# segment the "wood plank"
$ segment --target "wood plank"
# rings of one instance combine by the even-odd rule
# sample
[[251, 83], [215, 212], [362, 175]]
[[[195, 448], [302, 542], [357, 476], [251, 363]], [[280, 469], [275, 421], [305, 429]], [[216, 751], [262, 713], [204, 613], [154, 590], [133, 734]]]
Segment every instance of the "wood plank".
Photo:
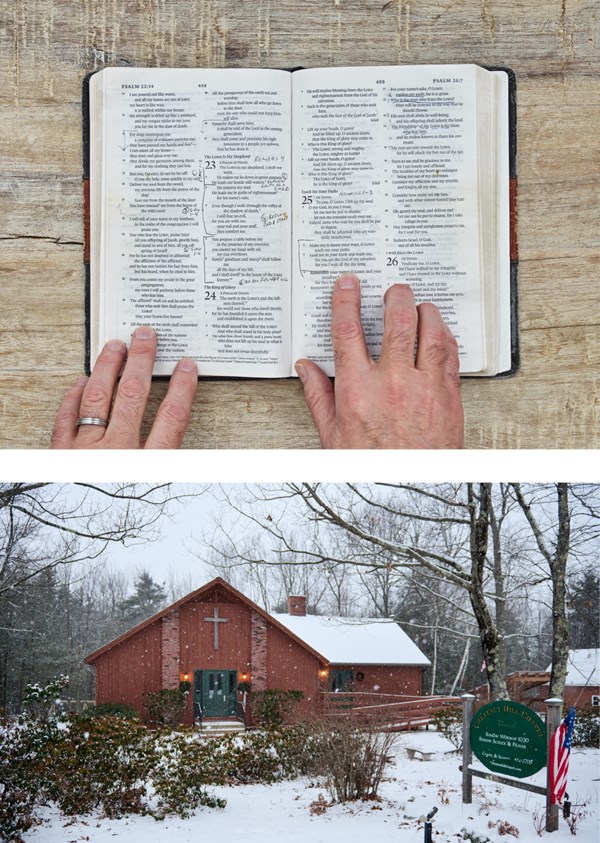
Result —
[[[105, 65], [206, 66], [306, 66], [471, 61], [512, 66], [518, 78], [520, 296], [523, 368], [518, 377], [504, 382], [469, 380], [463, 384], [469, 446], [482, 448], [599, 447], [598, 384], [600, 371], [598, 258], [600, 142], [598, 10], [589, 0], [539, 1], [519, 0], [425, 0], [418, 4], [405, 0], [261, 0], [254, 4], [227, 0], [129, 0], [0, 0], [0, 157], [0, 271], [2, 279], [0, 317], [0, 447], [45, 447], [60, 397], [81, 370], [83, 342], [81, 151], [80, 94], [84, 74]], [[296, 381], [210, 381], [200, 386], [186, 447], [318, 447], [318, 441]], [[150, 413], [155, 409], [167, 386], [153, 385]]]
[[[472, 776], [484, 779], [500, 784], [502, 784], [531, 792], [541, 795], [546, 795], [547, 791], [545, 787], [495, 774], [475, 768], [469, 766], [468, 774]], [[462, 772], [463, 768], [461, 764], [458, 769]]]

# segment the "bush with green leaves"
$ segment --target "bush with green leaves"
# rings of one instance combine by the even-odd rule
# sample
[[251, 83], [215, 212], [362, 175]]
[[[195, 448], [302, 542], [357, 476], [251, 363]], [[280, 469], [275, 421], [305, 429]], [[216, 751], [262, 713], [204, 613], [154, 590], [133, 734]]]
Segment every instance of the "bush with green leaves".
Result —
[[119, 817], [129, 813], [146, 813], [146, 782], [150, 775], [154, 759], [146, 728], [138, 721], [113, 716], [86, 719], [70, 716], [67, 728], [62, 729], [56, 737], [47, 743], [45, 760], [50, 781], [47, 789], [49, 797], [55, 801], [63, 813], [70, 815], [100, 810], [107, 817]]
[[269, 689], [261, 691], [252, 691], [251, 700], [253, 711], [258, 721], [264, 728], [271, 729], [277, 728], [290, 721], [300, 701], [304, 695], [302, 691], [293, 689], [288, 690], [276, 689]]
[[462, 736], [462, 710], [457, 706], [446, 706], [433, 713], [432, 717], [432, 721], [438, 731], [445, 737], [455, 746], [457, 750], [461, 751], [463, 743]]
[[224, 808], [226, 804], [225, 800], [216, 797], [207, 791], [206, 785], [225, 784], [227, 778], [221, 754], [217, 752], [213, 742], [200, 740], [195, 730], [183, 730], [178, 732], [168, 731], [158, 732], [153, 736], [152, 747], [154, 760], [151, 778], [158, 806], [151, 812], [157, 818], [162, 818], [168, 814], [174, 813], [184, 818], [188, 818], [196, 808], [203, 806]]
[[69, 685], [69, 676], [62, 675], [43, 686], [37, 684], [29, 684], [26, 686], [23, 698], [23, 707], [26, 714], [36, 720], [47, 720], [57, 714], [60, 707], [60, 693]]
[[148, 713], [150, 720], [157, 726], [166, 726], [172, 728], [176, 728], [181, 722], [186, 703], [187, 693], [178, 688], [174, 689], [169, 689], [165, 688], [157, 692], [148, 692], [145, 696], [144, 706]]
[[38, 792], [36, 777], [37, 759], [44, 746], [43, 742], [38, 743], [32, 733], [32, 728], [21, 718], [19, 722], [0, 727], [0, 840], [20, 842], [23, 834], [35, 824], [34, 810]]
[[17, 720], [0, 727], [0, 839], [10, 841], [20, 841], [22, 833], [37, 823], [34, 813], [35, 806], [46, 797], [52, 784], [52, 780], [47, 763], [47, 749], [50, 742], [58, 738], [65, 724], [56, 717], [49, 718], [42, 708], [42, 719], [36, 720], [24, 714]]
[[576, 714], [573, 732], [573, 743], [575, 746], [600, 747], [600, 708], [589, 705], [576, 709]]

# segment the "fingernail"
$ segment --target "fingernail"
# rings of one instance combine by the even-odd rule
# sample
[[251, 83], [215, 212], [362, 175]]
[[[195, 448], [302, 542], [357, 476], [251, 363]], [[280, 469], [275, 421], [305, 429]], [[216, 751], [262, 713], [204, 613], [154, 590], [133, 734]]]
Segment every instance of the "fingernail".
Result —
[[353, 275], [348, 274], [346, 275], [342, 275], [338, 280], [338, 285], [340, 289], [355, 289], [357, 286], [357, 278]]
[[144, 340], [153, 339], [155, 335], [154, 329], [144, 326], [136, 329], [133, 334], [134, 338]]
[[125, 345], [123, 341], [114, 339], [116, 340], [111, 340], [107, 342], [107, 348], [112, 351], [121, 351], [124, 349]]
[[301, 363], [295, 363], [295, 369], [301, 382], [305, 383], [307, 379], [307, 372], [305, 366]]
[[194, 360], [190, 358], [183, 358], [177, 363], [176, 368], [181, 371], [197, 373], [197, 368], [196, 364]]

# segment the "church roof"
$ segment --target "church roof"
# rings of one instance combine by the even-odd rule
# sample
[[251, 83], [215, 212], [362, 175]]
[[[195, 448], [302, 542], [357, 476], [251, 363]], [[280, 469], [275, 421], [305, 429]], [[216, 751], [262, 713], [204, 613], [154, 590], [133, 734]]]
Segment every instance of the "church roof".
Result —
[[[596, 648], [569, 650], [567, 676], [565, 684], [573, 686], [600, 686], [600, 649]], [[553, 667], [551, 663], [547, 669], [549, 673]]]
[[386, 619], [363, 619], [306, 615], [274, 614], [273, 617], [298, 637], [325, 656], [331, 664], [355, 665], [360, 664], [430, 666], [429, 660], [396, 622]]
[[205, 585], [189, 594], [150, 617], [85, 657], [84, 661], [89, 664], [93, 664], [98, 658], [157, 621], [167, 616], [184, 604], [191, 601], [211, 596], [222, 599], [224, 603], [232, 601], [242, 603], [266, 619], [272, 622], [323, 663], [327, 663], [327, 658], [307, 642], [279, 623], [280, 622], [220, 577], [217, 577]]

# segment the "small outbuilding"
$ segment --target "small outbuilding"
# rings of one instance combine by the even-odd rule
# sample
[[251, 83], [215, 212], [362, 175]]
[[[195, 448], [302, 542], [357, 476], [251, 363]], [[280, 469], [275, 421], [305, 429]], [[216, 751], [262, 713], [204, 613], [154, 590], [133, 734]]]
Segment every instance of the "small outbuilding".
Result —
[[290, 596], [287, 613], [270, 614], [222, 579], [218, 577], [90, 654], [85, 661], [96, 669], [96, 703], [128, 703], [144, 715], [145, 694], [165, 688], [189, 687], [190, 691], [184, 722], [191, 726], [195, 718], [204, 720], [242, 717], [244, 690], [300, 690], [302, 695], [298, 714], [306, 716], [321, 712], [326, 692], [363, 691], [371, 694], [422, 695], [422, 672], [431, 663], [394, 620], [338, 618], [308, 615], [304, 596]]

